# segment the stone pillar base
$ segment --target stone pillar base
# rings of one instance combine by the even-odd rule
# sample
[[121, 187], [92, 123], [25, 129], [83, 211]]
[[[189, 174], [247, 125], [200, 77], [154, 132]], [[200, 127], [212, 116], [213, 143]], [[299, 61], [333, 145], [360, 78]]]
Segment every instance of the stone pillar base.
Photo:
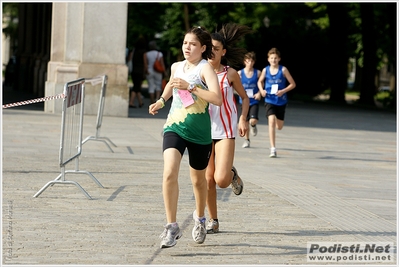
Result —
[[[107, 116], [128, 117], [128, 104], [129, 94], [127, 70], [127, 66], [125, 65], [90, 63], [84, 63], [79, 65], [67, 64], [60, 62], [49, 62], [49, 75], [55, 77], [54, 82], [48, 80], [46, 83], [46, 87], [45, 96], [54, 96], [63, 93], [65, 83], [82, 78], [93, 78], [97, 76], [108, 75], [108, 80], [103, 115]], [[100, 98], [101, 88], [101, 84], [92, 85], [88, 82], [85, 86], [85, 101], [84, 114], [96, 115], [98, 111], [98, 106]], [[45, 112], [56, 113], [62, 113], [62, 104], [60, 100], [45, 101]]]
[[[62, 94], [65, 83], [82, 78], [92, 78], [104, 75], [108, 75], [107, 89], [105, 99], [103, 115], [122, 117], [128, 117], [129, 90], [128, 85], [128, 68], [125, 63], [127, 19], [127, 3], [88, 3], [79, 2], [63, 3], [54, 2], [53, 7], [51, 53], [50, 61], [48, 64], [47, 79], [45, 86], [45, 96], [52, 96]], [[96, 115], [98, 111], [98, 106], [100, 99], [101, 85], [92, 85], [86, 82], [85, 93], [84, 114]], [[45, 102], [45, 112], [62, 113], [62, 103], [58, 100]]]

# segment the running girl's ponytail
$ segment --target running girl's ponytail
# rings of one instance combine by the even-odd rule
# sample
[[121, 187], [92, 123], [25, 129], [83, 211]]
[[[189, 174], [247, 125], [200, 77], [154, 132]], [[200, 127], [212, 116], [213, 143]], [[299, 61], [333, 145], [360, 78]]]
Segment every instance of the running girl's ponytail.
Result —
[[247, 51], [245, 48], [239, 47], [236, 45], [246, 34], [253, 33], [250, 27], [233, 23], [230, 23], [223, 25], [221, 29], [217, 32], [211, 34], [213, 40], [219, 41], [223, 45], [223, 49], [226, 49], [226, 53], [220, 62], [224, 65], [228, 65], [236, 67], [242, 65], [243, 60], [245, 55]]

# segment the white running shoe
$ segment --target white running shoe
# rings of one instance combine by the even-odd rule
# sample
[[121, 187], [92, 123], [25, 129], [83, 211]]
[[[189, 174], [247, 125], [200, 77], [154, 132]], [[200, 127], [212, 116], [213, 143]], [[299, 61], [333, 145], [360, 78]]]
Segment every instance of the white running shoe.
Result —
[[237, 171], [235, 167], [233, 165], [232, 170], [234, 174], [231, 184], [233, 192], [237, 195], [240, 195], [242, 193], [243, 189], [243, 182], [241, 178], [239, 176]]
[[257, 134], [257, 127], [255, 124], [254, 126], [250, 125], [250, 132], [252, 136], [256, 136]]
[[242, 146], [244, 148], [249, 148], [250, 146], [250, 140], [245, 140]]
[[166, 224], [164, 230], [160, 236], [161, 241], [160, 246], [160, 248], [169, 248], [175, 246], [177, 242], [175, 241], [178, 239], [182, 236], [182, 233], [178, 225], [177, 224], [174, 228], [172, 225], [173, 224]]
[[205, 225], [206, 219], [205, 217], [199, 219], [196, 214], [196, 209], [193, 213], [194, 225], [192, 232], [192, 236], [194, 241], [199, 244], [202, 244], [205, 240], [207, 232]]
[[206, 229], [208, 234], [218, 233], [219, 231], [219, 222], [213, 219], [210, 219], [208, 222]]

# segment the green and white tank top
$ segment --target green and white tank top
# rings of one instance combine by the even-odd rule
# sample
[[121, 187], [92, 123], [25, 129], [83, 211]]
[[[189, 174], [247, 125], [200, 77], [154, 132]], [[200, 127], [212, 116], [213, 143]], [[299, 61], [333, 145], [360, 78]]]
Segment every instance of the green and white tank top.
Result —
[[[209, 103], [201, 98], [193, 94], [190, 94], [194, 101], [194, 103], [187, 107], [184, 106], [177, 88], [173, 88], [173, 98], [170, 110], [165, 124], [164, 125], [164, 132], [170, 131], [174, 132], [184, 139], [194, 143], [206, 145], [212, 143], [211, 134], [211, 123], [208, 109]], [[201, 71], [204, 65], [205, 64], [210, 64], [204, 59], [197, 64], [197, 66], [190, 70], [185, 72], [184, 67], [187, 61], [185, 60], [179, 63], [176, 69], [174, 76], [185, 80], [189, 83], [195, 84], [197, 88], [196, 90], [208, 90], [207, 86], [201, 79]]]

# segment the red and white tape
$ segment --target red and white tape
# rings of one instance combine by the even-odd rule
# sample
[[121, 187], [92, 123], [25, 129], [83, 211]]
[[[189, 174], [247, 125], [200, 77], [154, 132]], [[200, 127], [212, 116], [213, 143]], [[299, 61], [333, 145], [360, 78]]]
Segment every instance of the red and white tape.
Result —
[[62, 92], [62, 94], [40, 98], [29, 100], [27, 100], [19, 102], [7, 104], [3, 105], [3, 109], [13, 107], [19, 106], [36, 103], [42, 102], [55, 99], [66, 98], [66, 97]]

